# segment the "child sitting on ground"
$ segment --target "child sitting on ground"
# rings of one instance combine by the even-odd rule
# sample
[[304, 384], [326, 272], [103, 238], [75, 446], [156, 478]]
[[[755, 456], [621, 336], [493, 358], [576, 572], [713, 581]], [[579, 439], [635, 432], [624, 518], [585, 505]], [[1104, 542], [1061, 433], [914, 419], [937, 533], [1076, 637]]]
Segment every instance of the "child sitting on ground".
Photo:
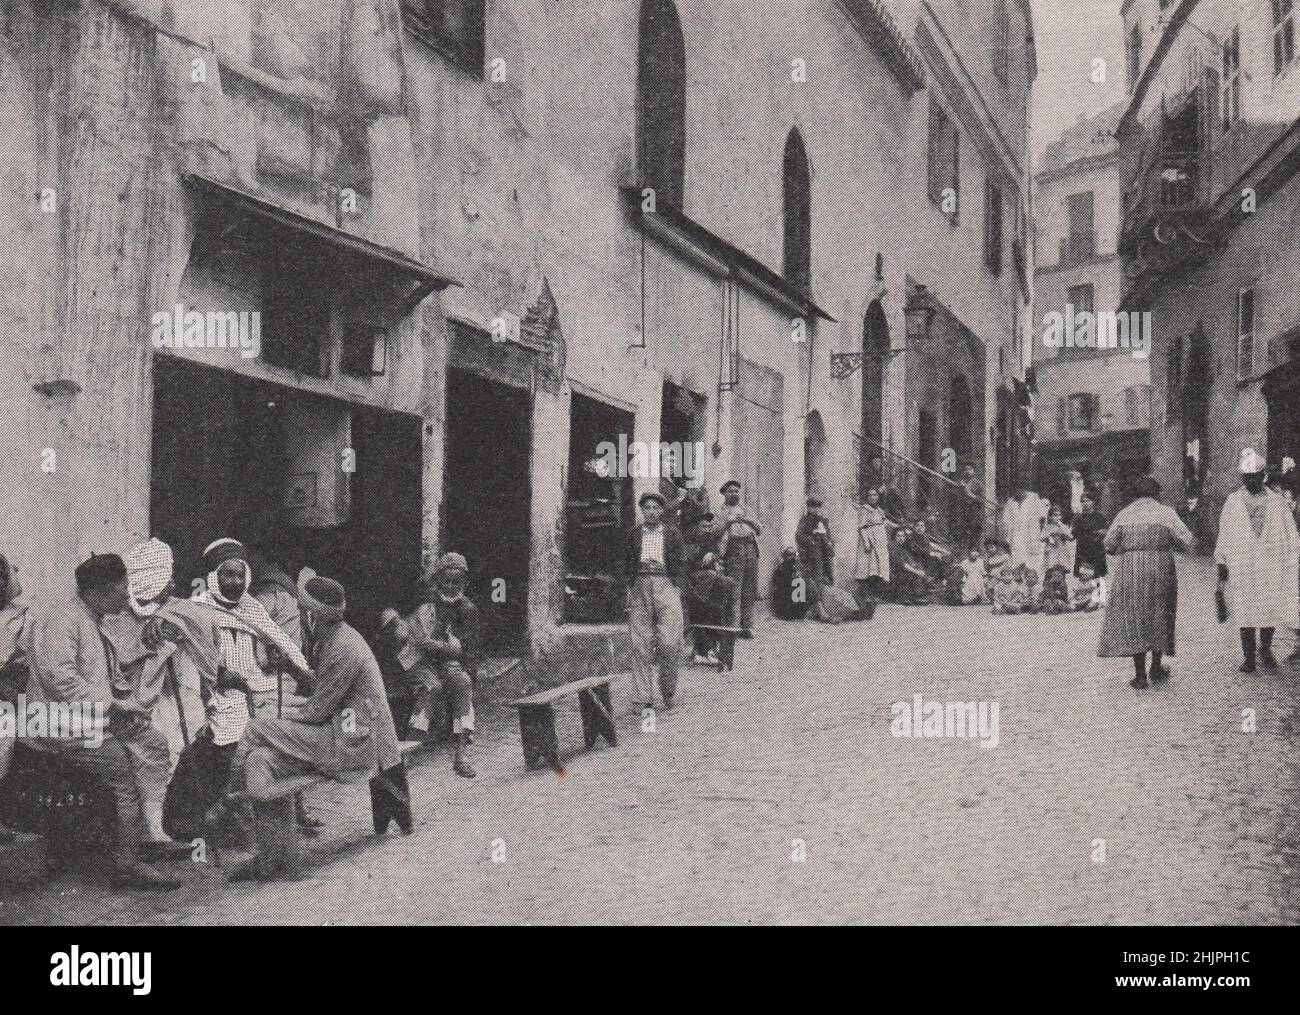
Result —
[[1034, 590], [1037, 583], [1037, 573], [1023, 565], [1012, 568], [1004, 564], [1000, 570], [999, 578], [993, 590], [993, 613], [1011, 615], [1036, 612]]
[[1072, 596], [1073, 608], [1080, 612], [1091, 612], [1101, 608], [1105, 603], [1106, 588], [1104, 579], [1098, 577], [1092, 564], [1081, 564], [1079, 570], [1078, 580]]
[[1039, 601], [1039, 609], [1041, 613], [1053, 615], [1072, 612], [1072, 607], [1067, 568], [1059, 564], [1047, 568]]
[[990, 539], [985, 542], [984, 566], [986, 599], [995, 606], [994, 612], [1003, 612], [997, 607], [999, 595], [1002, 591], [1002, 585], [1012, 579], [1009, 550], [1005, 545], [994, 539]]

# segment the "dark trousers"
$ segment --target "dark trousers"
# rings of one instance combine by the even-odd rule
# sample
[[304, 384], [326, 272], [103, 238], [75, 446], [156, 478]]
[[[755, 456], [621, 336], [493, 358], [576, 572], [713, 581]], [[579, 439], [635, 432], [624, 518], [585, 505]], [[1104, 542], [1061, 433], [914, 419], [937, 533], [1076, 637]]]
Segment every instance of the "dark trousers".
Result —
[[411, 834], [413, 827], [409, 787], [404, 764], [400, 764], [392, 768], [381, 771], [379, 775], [369, 781], [372, 806], [373, 825], [377, 836], [385, 833], [391, 821], [396, 821], [400, 830], [405, 834]]
[[[1252, 664], [1257, 660], [1256, 628], [1241, 628], [1240, 633], [1242, 648], [1245, 661]], [[1259, 634], [1258, 643], [1259, 649], [1270, 652], [1275, 629], [1270, 627], [1258, 628]]]
[[180, 841], [187, 841], [204, 835], [204, 816], [223, 794], [228, 782], [237, 744], [215, 745], [209, 732], [204, 731], [182, 752], [168, 788], [164, 803], [163, 826], [168, 835]]
[[729, 542], [724, 562], [724, 569], [727, 576], [736, 582], [735, 607], [733, 614], [733, 623], [746, 630], [752, 630], [754, 606], [757, 596], [758, 552], [756, 540], [743, 539]]

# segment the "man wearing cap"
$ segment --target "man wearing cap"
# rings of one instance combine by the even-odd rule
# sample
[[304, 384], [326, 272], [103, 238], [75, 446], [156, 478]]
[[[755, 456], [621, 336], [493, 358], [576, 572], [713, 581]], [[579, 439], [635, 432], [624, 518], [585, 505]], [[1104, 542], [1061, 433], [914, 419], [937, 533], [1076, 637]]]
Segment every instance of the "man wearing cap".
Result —
[[721, 511], [725, 527], [720, 548], [726, 574], [734, 580], [737, 586], [733, 610], [733, 622], [742, 628], [742, 637], [752, 637], [753, 611], [757, 593], [757, 575], [759, 554], [758, 539], [762, 529], [741, 503], [741, 483], [731, 479], [719, 489], [725, 501]]
[[[477, 774], [467, 760], [467, 749], [472, 740], [474, 725], [472, 689], [480, 656], [480, 623], [478, 609], [465, 595], [468, 567], [466, 558], [458, 553], [450, 552], [442, 555], [423, 583], [423, 601], [405, 621], [406, 639], [398, 649], [398, 662], [403, 667], [415, 699], [410, 725], [417, 730], [428, 730], [428, 703], [431, 692], [441, 689], [451, 721], [453, 744], [453, 771], [464, 778], [474, 778]], [[386, 611], [383, 619], [386, 629], [401, 619]]]
[[[143, 838], [141, 784], [165, 786], [170, 770], [167, 742], [148, 722], [142, 722], [130, 702], [118, 702], [113, 691], [122, 682], [115, 653], [101, 627], [104, 618], [120, 613], [128, 605], [127, 574], [121, 556], [107, 554], [93, 556], [76, 568], [76, 594], [43, 609], [30, 611], [27, 652], [30, 674], [26, 690], [29, 710], [35, 703], [48, 715], [56, 705], [87, 705], [94, 714], [92, 730], [83, 729], [84, 740], [68, 739], [52, 729], [27, 741], [34, 750], [58, 753], [64, 763], [83, 769], [103, 782], [113, 795], [117, 820], [116, 885], [173, 889], [181, 884], [136, 856]], [[128, 753], [126, 740], [134, 741]]]
[[1228, 497], [1221, 512], [1215, 556], [1218, 567], [1218, 583], [1239, 629], [1244, 659], [1240, 669], [1247, 674], [1255, 671], [1257, 662], [1270, 669], [1278, 664], [1271, 648], [1274, 632], [1277, 626], [1295, 628], [1300, 612], [1300, 536], [1283, 496], [1267, 487], [1264, 460], [1250, 447], [1241, 453], [1239, 466], [1243, 486]]
[[656, 700], [656, 681], [665, 709], [671, 709], [677, 688], [678, 668], [684, 631], [680, 585], [684, 570], [685, 549], [683, 536], [678, 528], [662, 521], [665, 499], [657, 492], [646, 492], [638, 499], [644, 521], [629, 532], [625, 543], [624, 568], [629, 585], [629, 632], [632, 650], [635, 685], [633, 707], [639, 711], [653, 707]]
[[[315, 674], [310, 697], [300, 705], [286, 707], [283, 718], [268, 711], [254, 717], [241, 736], [232, 766], [230, 790], [248, 789], [255, 797], [277, 780], [292, 776], [316, 773], [337, 779], [354, 772], [392, 779], [403, 765], [378, 663], [363, 637], [345, 621], [346, 597], [343, 585], [304, 568], [297, 581], [308, 657]], [[256, 858], [231, 872], [231, 877], [270, 876]], [[220, 801], [209, 814], [212, 823], [222, 824], [226, 805]]]

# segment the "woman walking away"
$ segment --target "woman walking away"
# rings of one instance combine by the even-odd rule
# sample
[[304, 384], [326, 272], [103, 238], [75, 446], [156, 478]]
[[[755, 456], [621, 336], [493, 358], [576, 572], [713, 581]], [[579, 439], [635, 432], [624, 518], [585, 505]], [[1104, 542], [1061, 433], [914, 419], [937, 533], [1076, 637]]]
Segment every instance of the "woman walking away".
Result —
[[1098, 654], [1102, 658], [1133, 657], [1135, 675], [1130, 684], [1137, 689], [1148, 687], [1147, 651], [1151, 653], [1150, 678], [1162, 681], [1170, 676], [1162, 657], [1175, 654], [1175, 629], [1177, 598], [1177, 578], [1173, 550], [1190, 551], [1194, 538], [1175, 512], [1158, 501], [1161, 489], [1155, 478], [1147, 476], [1137, 482], [1135, 499], [1117, 515], [1105, 537], [1104, 548], [1113, 559], [1111, 590], [1105, 605]]

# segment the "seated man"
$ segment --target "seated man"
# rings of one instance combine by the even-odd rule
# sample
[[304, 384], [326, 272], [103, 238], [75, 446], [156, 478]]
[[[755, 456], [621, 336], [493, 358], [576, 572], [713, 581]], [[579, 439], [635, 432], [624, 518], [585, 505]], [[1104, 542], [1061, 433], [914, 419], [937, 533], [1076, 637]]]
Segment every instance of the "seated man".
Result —
[[173, 766], [204, 724], [204, 687], [215, 683], [220, 660], [218, 630], [210, 610], [174, 596], [173, 555], [168, 545], [155, 538], [134, 547], [125, 557], [130, 609], [105, 620], [103, 626], [124, 672], [131, 674], [132, 698], [168, 742]]
[[951, 561], [951, 555], [933, 540], [926, 519], [919, 519], [913, 523], [912, 530], [907, 546], [916, 563], [925, 570], [932, 583], [936, 584], [941, 581]]
[[423, 732], [429, 729], [428, 709], [431, 692], [440, 690], [445, 698], [452, 726], [453, 748], [453, 771], [462, 777], [473, 778], [477, 775], [466, 758], [474, 727], [472, 688], [480, 658], [480, 624], [478, 610], [464, 593], [468, 568], [466, 559], [459, 553], [447, 553], [442, 556], [425, 582], [424, 600], [405, 622], [405, 641], [398, 649], [398, 658], [405, 671], [415, 702], [409, 724], [411, 729]]
[[173, 889], [181, 884], [136, 856], [141, 840], [142, 802], [160, 809], [171, 768], [166, 740], [134, 711], [115, 700], [113, 691], [117, 670], [116, 656], [100, 627], [103, 618], [122, 612], [128, 601], [126, 568], [118, 555], [95, 555], [76, 568], [76, 595], [30, 614], [28, 653], [30, 676], [26, 690], [29, 710], [35, 703], [49, 713], [51, 705], [71, 704], [96, 717], [86, 739], [69, 739], [66, 731], [50, 729], [28, 741], [32, 749], [58, 754], [62, 761], [99, 778], [113, 794], [117, 818], [116, 885]]
[[[692, 623], [726, 627], [732, 623], [731, 613], [737, 586], [735, 581], [724, 573], [722, 558], [718, 552], [721, 530], [712, 514], [706, 514], [686, 531], [687, 577], [683, 591], [683, 601]], [[694, 661], [715, 665], [718, 663], [716, 635], [709, 631], [693, 629]]]
[[[253, 578], [244, 545], [228, 537], [211, 543], [204, 551], [203, 566], [207, 574], [203, 589], [186, 606], [217, 626], [219, 663], [215, 679], [204, 681], [206, 724], [182, 755], [168, 793], [166, 806], [168, 826], [184, 838], [194, 835], [229, 780], [237, 745], [252, 715], [281, 714], [281, 708], [301, 703], [304, 699], [284, 688], [282, 671], [289, 671], [299, 692], [310, 686], [312, 674], [298, 645], [271, 619], [264, 605], [248, 592]], [[301, 827], [309, 834], [320, 823], [308, 817], [300, 802], [297, 810]], [[181, 618], [169, 608], [164, 614], [169, 623], [180, 624]]]
[[[292, 776], [314, 773], [337, 779], [352, 773], [370, 774], [377, 832], [391, 814], [407, 832], [410, 828], [409, 793], [379, 666], [364, 638], [345, 621], [346, 597], [343, 585], [304, 568], [298, 583], [308, 654], [315, 670], [311, 695], [301, 706], [286, 706], [283, 718], [268, 710], [252, 718], [240, 740], [232, 763], [230, 791], [246, 789], [254, 796], [265, 793], [274, 782]], [[255, 850], [253, 858], [229, 871], [231, 878], [266, 877], [275, 872], [263, 869]], [[373, 797], [377, 782], [383, 782], [408, 809], [402, 814], [393, 814], [387, 802], [382, 808]], [[218, 827], [230, 818], [226, 801], [218, 801], [208, 817]]]
[[783, 551], [781, 560], [773, 573], [771, 591], [771, 608], [774, 615], [780, 619], [792, 621], [803, 619], [809, 609], [806, 581], [802, 574], [797, 552], [794, 547], [788, 547]]
[[933, 585], [929, 573], [915, 557], [909, 547], [913, 535], [908, 529], [899, 527], [894, 534], [894, 542], [890, 549], [891, 557], [892, 585], [895, 602], [906, 605], [926, 605], [930, 603], [933, 592]]

